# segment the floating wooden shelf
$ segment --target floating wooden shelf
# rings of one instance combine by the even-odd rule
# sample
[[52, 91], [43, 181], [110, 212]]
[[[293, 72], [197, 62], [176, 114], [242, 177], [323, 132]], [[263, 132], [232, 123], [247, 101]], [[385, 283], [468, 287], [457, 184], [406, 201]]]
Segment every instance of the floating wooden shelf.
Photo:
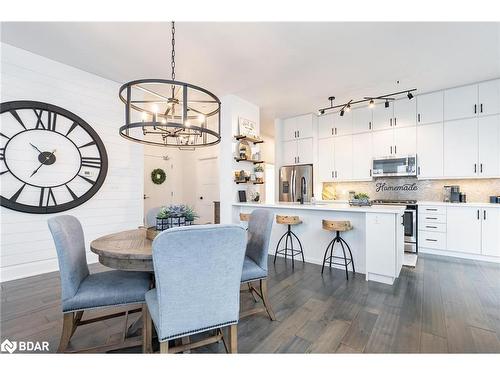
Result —
[[240, 162], [242, 161], [251, 162], [254, 164], [258, 164], [263, 163], [265, 162], [262, 160], [258, 160], [246, 159], [238, 158], [234, 157], [235, 161]]
[[256, 185], [260, 184], [264, 184], [264, 181], [260, 182], [252, 181], [239, 181], [235, 180], [234, 182], [237, 184], [252, 184]]
[[236, 135], [234, 136], [236, 140], [246, 140], [255, 144], [263, 143], [264, 141], [260, 139], [253, 138], [248, 136], [240, 135]]

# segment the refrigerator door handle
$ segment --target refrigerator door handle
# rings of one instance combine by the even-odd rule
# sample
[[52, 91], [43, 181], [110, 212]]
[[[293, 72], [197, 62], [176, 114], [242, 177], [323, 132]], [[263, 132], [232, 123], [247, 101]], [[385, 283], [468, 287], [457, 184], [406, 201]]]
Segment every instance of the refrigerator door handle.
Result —
[[295, 202], [295, 173], [296, 175], [295, 167], [292, 171], [291, 178], [291, 201], [294, 202]]

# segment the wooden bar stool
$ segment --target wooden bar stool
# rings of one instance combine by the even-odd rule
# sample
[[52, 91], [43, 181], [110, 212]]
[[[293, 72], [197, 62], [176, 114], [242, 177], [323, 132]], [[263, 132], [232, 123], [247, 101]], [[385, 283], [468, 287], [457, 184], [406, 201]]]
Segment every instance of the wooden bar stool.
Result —
[[[302, 222], [298, 216], [292, 216], [276, 215], [276, 222], [279, 224], [283, 224], [287, 225], [287, 230], [281, 237], [277, 244], [274, 259], [274, 264], [276, 261], [277, 254], [284, 254], [285, 260], [286, 261], [289, 252], [292, 259], [292, 268], [294, 268], [294, 255], [301, 254], [303, 264], [304, 262], [304, 257], [303, 250], [301, 242], [295, 233], [292, 232], [291, 227], [293, 225], [298, 225], [302, 223]], [[295, 249], [293, 245], [293, 237], [296, 239], [299, 245], [300, 249]], [[279, 249], [281, 243], [285, 238], [285, 244], [283, 249]], [[290, 241], [290, 247], [288, 247], [288, 241]]]
[[[335, 231], [336, 233], [334, 238], [328, 245], [325, 252], [324, 257], [321, 273], [323, 274], [325, 263], [329, 261], [329, 266], [331, 269], [332, 264], [345, 266], [346, 277], [348, 280], [348, 265], [351, 264], [353, 273], [355, 273], [355, 270], [352, 253], [350, 248], [346, 241], [340, 236], [340, 232], [345, 232], [351, 230], [352, 228], [350, 221], [344, 221], [322, 220], [322, 225], [323, 229], [330, 231]], [[334, 246], [336, 243], [340, 243], [343, 252], [343, 256], [334, 256]], [[332, 262], [333, 259], [339, 259], [343, 260], [343, 263], [338, 263]], [[346, 251], [344, 246], [345, 244], [349, 253], [349, 257], [346, 256]], [[330, 254], [328, 257], [328, 252]]]
[[248, 231], [248, 223], [250, 219], [250, 215], [252, 215], [249, 213], [241, 213], [239, 214], [240, 218], [240, 222], [246, 222], [247, 224], [246, 230]]

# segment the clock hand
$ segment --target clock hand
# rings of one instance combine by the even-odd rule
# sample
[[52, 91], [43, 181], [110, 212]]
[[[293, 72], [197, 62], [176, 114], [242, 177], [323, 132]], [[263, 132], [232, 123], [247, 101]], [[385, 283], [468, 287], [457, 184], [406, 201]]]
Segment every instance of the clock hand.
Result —
[[[30, 176], [31, 177], [38, 172], [38, 171], [41, 167], [42, 166], [46, 163], [44, 162], [43, 162], [38, 166], [39, 167], [35, 169]], [[45, 161], [48, 161], [52, 155], [56, 152], [55, 148], [50, 155], [46, 157]]]
[[34, 145], [31, 143], [29, 144], [34, 148], [41, 154], [42, 154], [42, 151], [38, 150], [40, 149], [38, 148]]

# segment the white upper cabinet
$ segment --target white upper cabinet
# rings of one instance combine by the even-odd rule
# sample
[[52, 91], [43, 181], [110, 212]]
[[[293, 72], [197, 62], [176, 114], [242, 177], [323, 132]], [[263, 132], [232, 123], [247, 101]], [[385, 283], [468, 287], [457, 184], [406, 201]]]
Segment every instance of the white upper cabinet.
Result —
[[330, 114], [322, 115], [318, 117], [318, 137], [320, 138], [331, 137], [335, 135], [334, 121], [334, 117], [339, 115], [331, 113]]
[[420, 95], [417, 96], [417, 124], [426, 124], [439, 122], [443, 122], [443, 91], [438, 91], [440, 92], [436, 92]]
[[478, 86], [478, 93], [479, 115], [484, 116], [496, 114], [500, 114], [500, 79], [495, 80], [481, 83]]
[[372, 112], [371, 108], [367, 107], [363, 107], [357, 108], [352, 110], [352, 134], [367, 132], [372, 129]]
[[312, 138], [307, 138], [303, 139], [296, 140], [297, 144], [297, 163], [300, 164], [312, 164], [313, 162], [313, 142]]
[[405, 98], [394, 101], [394, 116], [393, 125], [396, 127], [408, 127], [416, 125], [416, 102], [415, 97], [411, 100]]
[[311, 114], [308, 114], [296, 117], [297, 137], [297, 138], [301, 139], [305, 138], [309, 138], [313, 136], [313, 115]]
[[417, 159], [418, 169], [417, 167], [418, 178], [435, 178], [442, 177], [444, 173], [443, 166], [443, 123], [436, 123], [417, 127]]
[[352, 145], [352, 135], [347, 135], [349, 136], [344, 136], [335, 138], [334, 152], [335, 160], [334, 162], [335, 166], [335, 180], [352, 180], [352, 156], [353, 152]]
[[373, 108], [373, 130], [377, 130], [388, 129], [392, 128], [393, 122], [393, 116], [394, 112], [393, 110], [394, 106], [392, 102], [389, 102], [389, 107], [385, 108], [385, 103], [376, 104]]
[[347, 110], [342, 117], [337, 113], [333, 114], [336, 116], [334, 120], [335, 126], [335, 136], [339, 136], [348, 135], [352, 133], [352, 121], [353, 117], [352, 115], [352, 111], [347, 112]]
[[285, 141], [289, 141], [297, 138], [297, 129], [296, 122], [297, 124], [296, 118], [288, 118], [283, 121], [283, 140]]
[[296, 164], [297, 162], [297, 141], [293, 140], [291, 141], [287, 141], [283, 142], [283, 165], [289, 165]]
[[286, 141], [297, 139], [310, 138], [313, 134], [313, 119], [312, 114], [303, 115], [283, 120], [283, 140]]
[[479, 160], [478, 158], [479, 165], [478, 176], [483, 177], [495, 177], [500, 176], [500, 115], [482, 117], [478, 119], [478, 140]]
[[447, 236], [446, 241], [448, 250], [462, 252], [477, 254], [481, 254], [481, 211], [479, 208], [471, 207], [447, 207]]
[[493, 207], [491, 208], [482, 208], [482, 220], [481, 237], [482, 241], [481, 252], [482, 255], [500, 257], [500, 208]]
[[477, 118], [465, 119], [444, 122], [444, 177], [473, 177], [477, 176], [478, 170], [478, 122]]
[[387, 130], [377, 131], [372, 133], [373, 138], [373, 157], [376, 158], [381, 157], [394, 156], [394, 133], [392, 128]]
[[318, 172], [317, 170], [319, 182], [333, 181], [335, 177], [334, 170], [335, 170], [334, 161], [334, 150], [335, 140], [332, 138], [323, 138], [318, 140]]
[[355, 180], [364, 180], [372, 178], [371, 174], [372, 162], [372, 133], [368, 132], [369, 133], [354, 134], [352, 137], [352, 178]]
[[401, 128], [394, 128], [394, 144], [393, 155], [400, 156], [415, 155], [417, 150], [416, 134], [416, 127], [405, 127]]
[[478, 99], [478, 85], [469, 85], [446, 90], [444, 92], [444, 120], [446, 121], [472, 117], [477, 116], [478, 110], [479, 112], [477, 97]]

